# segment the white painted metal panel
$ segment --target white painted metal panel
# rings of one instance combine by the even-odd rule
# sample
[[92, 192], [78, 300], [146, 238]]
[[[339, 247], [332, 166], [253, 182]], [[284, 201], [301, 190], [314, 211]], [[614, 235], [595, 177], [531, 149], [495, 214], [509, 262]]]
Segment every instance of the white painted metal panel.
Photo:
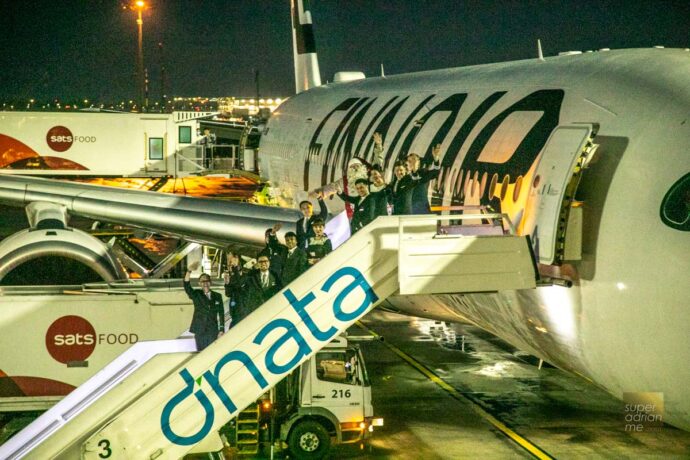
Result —
[[[106, 440], [112, 452], [111, 458], [145, 458], [176, 459], [195, 449], [195, 444], [207, 443], [220, 427], [310, 356], [371, 309], [375, 304], [397, 291], [398, 217], [387, 217], [376, 221], [355, 235], [320, 262], [318, 269], [312, 269], [291, 283], [289, 287], [271, 299], [210, 346], [173, 371], [171, 375], [121, 412], [83, 444], [82, 458], [98, 459]], [[232, 358], [243, 352], [256, 367], [254, 371], [246, 364]], [[370, 286], [376, 297], [375, 303], [367, 293], [366, 286]], [[309, 353], [300, 354], [300, 343], [309, 347]], [[318, 340], [315, 328], [329, 335]], [[300, 315], [298, 304], [305, 308]], [[263, 386], [257, 375], [266, 380]], [[338, 319], [336, 311], [344, 312]], [[236, 407], [232, 411], [229, 401]]]
[[533, 228], [527, 230], [535, 233], [536, 254], [540, 263], [551, 264], [556, 258], [556, 244], [558, 236], [558, 222], [566, 188], [573, 174], [574, 168], [592, 133], [592, 126], [587, 124], [580, 125], [562, 126], [557, 127], [551, 135], [543, 151], [535, 172], [535, 176], [538, 180], [537, 187], [530, 186], [530, 194], [526, 208], [525, 215], [532, 225], [536, 225], [536, 233]]
[[527, 238], [520, 236], [502, 235], [500, 236], [461, 236], [420, 239], [402, 239], [400, 247], [400, 263], [399, 268], [400, 294], [404, 295], [442, 293], [458, 293], [495, 291], [509, 289], [527, 289], [534, 288], [536, 284], [535, 269]]
[[[0, 459], [19, 459], [30, 452], [30, 458], [77, 458], [81, 449], [81, 443], [111, 417], [123, 408], [123, 402], [134, 399], [163, 378], [181, 363], [188, 359], [196, 347], [194, 340], [190, 337], [185, 339], [142, 342], [137, 343], [43, 414], [0, 447]], [[106, 393], [109, 397], [101, 398]]]

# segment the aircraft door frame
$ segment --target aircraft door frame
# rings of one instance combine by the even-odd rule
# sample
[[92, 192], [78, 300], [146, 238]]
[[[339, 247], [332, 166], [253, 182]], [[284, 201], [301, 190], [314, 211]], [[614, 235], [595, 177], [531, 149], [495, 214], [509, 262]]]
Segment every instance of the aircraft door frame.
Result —
[[541, 154], [540, 159], [535, 171], [525, 210], [526, 222], [525, 229], [527, 233], [531, 233], [538, 262], [542, 264], [560, 264], [564, 251], [565, 234], [569, 211], [580, 176], [580, 172], [592, 153], [593, 139], [596, 133], [594, 125], [583, 123], [556, 127], [550, 136]]
[[168, 150], [167, 123], [167, 119], [144, 119], [144, 163], [146, 172], [167, 173]]

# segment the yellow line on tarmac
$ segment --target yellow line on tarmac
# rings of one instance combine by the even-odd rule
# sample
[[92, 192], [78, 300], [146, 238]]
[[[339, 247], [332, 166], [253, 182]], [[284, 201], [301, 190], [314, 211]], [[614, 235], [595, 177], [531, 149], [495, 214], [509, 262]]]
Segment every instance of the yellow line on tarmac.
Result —
[[554, 458], [523, 437], [518, 434], [492, 415], [482, 408], [474, 401], [458, 391], [421, 363], [417, 361], [412, 357], [382, 338], [381, 336], [365, 325], [361, 321], [357, 321], [357, 325], [378, 339], [394, 353], [405, 361], [447, 392], [456, 399], [463, 400], [469, 402], [476, 413], [536, 458], [543, 460], [553, 460]]

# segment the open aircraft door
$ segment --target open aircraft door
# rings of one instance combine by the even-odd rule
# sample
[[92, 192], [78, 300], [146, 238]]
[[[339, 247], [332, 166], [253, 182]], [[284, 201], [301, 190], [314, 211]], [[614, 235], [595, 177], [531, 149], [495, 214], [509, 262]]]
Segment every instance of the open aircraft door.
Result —
[[565, 236], [574, 195], [580, 180], [581, 172], [588, 162], [597, 147], [592, 141], [595, 135], [595, 128], [590, 124], [577, 124], [565, 126], [559, 126], [553, 131], [544, 148], [534, 174], [525, 210], [525, 223], [522, 234], [532, 234], [532, 241], [538, 262], [546, 265], [562, 263], [565, 246]]

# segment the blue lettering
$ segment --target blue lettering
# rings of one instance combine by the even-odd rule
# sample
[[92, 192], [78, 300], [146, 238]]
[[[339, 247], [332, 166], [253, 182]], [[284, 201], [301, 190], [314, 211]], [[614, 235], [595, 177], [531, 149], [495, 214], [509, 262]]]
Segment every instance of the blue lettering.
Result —
[[284, 293], [284, 295], [302, 320], [306, 325], [314, 337], [321, 341], [327, 341], [337, 333], [337, 329], [333, 326], [325, 331], [320, 330], [306, 311], [306, 307], [315, 299], [315, 295], [311, 291], [303, 299], [297, 299], [291, 290], [287, 289]]
[[[215, 416], [214, 409], [209, 399], [201, 389], [194, 391], [195, 380], [186, 368], [179, 372], [185, 386], [166, 403], [161, 414], [160, 423], [164, 435], [171, 443], [188, 446], [200, 442], [210, 431], [213, 425]], [[300, 333], [295, 324], [283, 317], [271, 321], [258, 332], [252, 343], [260, 346], [269, 334], [279, 328], [285, 329], [285, 333], [272, 343], [266, 352], [265, 363], [267, 370], [276, 375], [287, 373], [305, 357], [309, 356], [313, 350]], [[337, 295], [333, 302], [333, 311], [335, 318], [343, 322], [348, 322], [360, 316], [379, 299], [372, 287], [358, 270], [352, 267], [343, 267], [331, 275], [322, 286], [321, 291], [328, 293], [335, 283], [345, 276], [353, 277], [352, 281]], [[223, 387], [219, 379], [221, 371], [230, 361], [239, 361], [247, 369], [261, 390], [268, 387], [268, 382], [251, 358], [244, 351], [234, 350], [223, 356], [212, 370], [204, 371], [203, 376], [230, 414], [237, 412], [237, 407]], [[171, 428], [171, 416], [174, 409], [193, 393], [205, 413], [204, 425], [194, 434], [187, 436], [178, 435]], [[284, 294], [287, 300], [316, 339], [325, 342], [332, 338], [337, 332], [337, 328], [332, 326], [325, 330], [320, 329], [305, 309], [317, 298], [311, 291], [299, 300], [289, 288]], [[344, 311], [343, 304], [350, 293], [359, 287], [365, 296], [360, 305], [349, 312]], [[298, 349], [287, 362], [280, 364], [276, 363], [276, 356], [289, 341], [294, 341]], [[347, 306], [351, 310], [352, 299]]]
[[[253, 342], [259, 346], [269, 333], [277, 328], [281, 327], [286, 329], [287, 333], [278, 339], [269, 349], [266, 354], [265, 361], [266, 366], [269, 371], [275, 374], [280, 374], [288, 371], [300, 361], [302, 357], [307, 356], [312, 352], [312, 350], [298, 331], [295, 325], [287, 319], [277, 319], [270, 322], [263, 328], [258, 333]], [[274, 358], [280, 347], [290, 339], [294, 340], [298, 345], [299, 349], [295, 356], [286, 363], [282, 365], [276, 364]]]
[[[326, 281], [321, 289], [324, 292], [328, 292], [336, 281], [345, 276], [351, 276], [355, 279], [339, 293], [333, 303], [333, 309], [335, 317], [339, 320], [345, 322], [355, 319], [364, 313], [368, 307], [375, 303], [378, 298], [373, 289], [359, 271], [352, 267], [342, 267], [330, 276]], [[359, 286], [364, 291], [365, 297], [361, 304], [353, 311], [349, 313], [343, 312], [342, 304], [349, 293]]]
[[206, 371], [203, 375], [226, 408], [231, 413], [237, 410], [236, 406], [220, 384], [219, 379], [220, 371], [225, 365], [234, 360], [241, 362], [250, 373], [261, 389], [263, 389], [268, 386], [268, 383], [249, 356], [245, 353], [239, 350], [235, 350], [228, 353], [217, 363], [213, 373]]
[[164, 407], [161, 416], [160, 422], [163, 433], [168, 440], [173, 443], [179, 445], [193, 445], [197, 443], [207, 435], [213, 425], [214, 419], [214, 411], [211, 403], [206, 395], [200, 390], [194, 392], [194, 395], [203, 408], [206, 413], [204, 424], [198, 432], [190, 436], [180, 436], [173, 432], [170, 426], [170, 417], [174, 408], [185, 399], [192, 394], [194, 387], [194, 379], [186, 368], [179, 373], [186, 385], [183, 389], [172, 398]]

